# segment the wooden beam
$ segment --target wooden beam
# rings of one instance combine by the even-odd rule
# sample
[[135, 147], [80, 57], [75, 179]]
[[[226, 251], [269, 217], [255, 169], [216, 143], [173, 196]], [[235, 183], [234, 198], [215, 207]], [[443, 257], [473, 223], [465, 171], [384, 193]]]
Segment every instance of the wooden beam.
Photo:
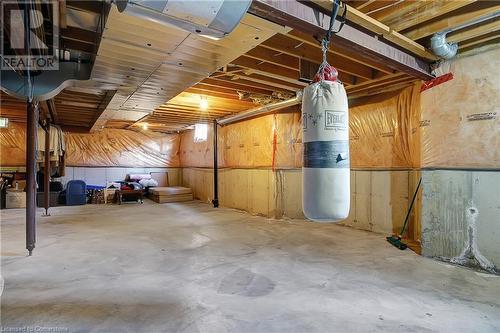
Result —
[[195, 109], [188, 107], [186, 107], [174, 108], [167, 105], [160, 108], [156, 108], [153, 114], [159, 114], [171, 112], [176, 113], [182, 113], [187, 114], [198, 115], [203, 113], [218, 114], [225, 114], [229, 112], [230, 113], [236, 111], [244, 110], [244, 108], [239, 110], [227, 109], [223, 110], [214, 108], [210, 108], [206, 111], [201, 110], [198, 108], [199, 109]]
[[90, 129], [90, 128], [82, 126], [66, 125], [62, 125], [61, 128], [64, 132], [77, 133], [89, 133]]
[[64, 0], [59, 0], [59, 27], [63, 29], [67, 27], [66, 12], [66, 1]]
[[[303, 40], [297, 40], [295, 36], [278, 34], [261, 43], [261, 46], [273, 50], [277, 52], [281, 52], [313, 62], [318, 63], [322, 63], [322, 58], [321, 49], [318, 43], [312, 44]], [[371, 79], [373, 74], [372, 68], [355, 62], [337, 52], [328, 52], [328, 60], [331, 65], [336, 67], [340, 71], [359, 77], [367, 79]], [[335, 50], [334, 44], [331, 49]]]
[[[417, 57], [413, 56], [390, 45], [358, 29], [346, 24], [341, 31], [333, 36], [332, 43], [343, 49], [349, 49], [359, 52], [359, 58], [370, 59], [380, 63], [384, 63], [395, 69], [424, 80], [428, 80], [434, 77], [430, 72], [430, 67], [428, 63]], [[303, 3], [295, 1], [261, 0], [254, 0], [248, 12], [267, 19], [279, 24], [293, 28], [312, 35], [324, 34], [329, 26], [329, 16], [318, 9], [310, 7]], [[331, 4], [328, 0], [328, 8], [331, 8]], [[326, 7], [326, 3], [322, 2]]]
[[454, 0], [450, 1], [442, 2], [425, 2], [424, 6], [415, 12], [410, 12], [403, 15], [398, 16], [391, 21], [385, 21], [386, 24], [396, 31], [400, 31], [421, 23], [428, 21], [432, 19], [440, 16], [452, 11], [458, 9], [475, 2], [477, 0], [462, 0], [460, 1]]
[[449, 35], [448, 36], [447, 40], [451, 43], [461, 42], [466, 40], [480, 36], [484, 34], [491, 33], [500, 30], [500, 20], [496, 20], [485, 24], [482, 24], [473, 28], [468, 28]]
[[234, 96], [238, 96], [237, 93], [237, 89], [232, 88], [228, 87], [221, 87], [208, 84], [204, 84], [203, 80], [190, 88], [195, 88], [204, 91], [208, 91], [225, 94], [229, 94]]
[[349, 2], [348, 4], [365, 13], [369, 15], [372, 13], [383, 10], [394, 5], [398, 2], [403, 0], [377, 0], [373, 1], [367, 1], [366, 5], [362, 7], [352, 4]]
[[54, 99], [50, 99], [45, 101], [46, 106], [48, 110], [52, 120], [52, 123], [58, 125], [60, 124], [59, 115], [58, 117], [57, 109], [55, 105]]
[[[382, 63], [373, 61], [368, 59], [360, 59], [358, 55], [355, 51], [344, 49], [340, 52], [335, 45], [331, 45], [329, 52], [333, 53], [334, 59], [337, 59], [343, 63], [351, 62], [352, 66], [357, 67], [362, 67], [366, 66], [370, 68], [383, 73], [390, 74], [394, 73], [394, 70], [388, 66]], [[312, 46], [317, 47], [319, 43], [317, 39], [313, 36], [303, 33], [297, 30], [293, 30], [286, 35], [286, 36], [294, 39], [300, 43], [308, 44]], [[331, 65], [336, 65], [335, 60]], [[351, 70], [346, 67], [346, 71]], [[359, 75], [357, 76], [363, 77], [363, 75]], [[319, 38], [321, 36], [315, 36]]]
[[387, 84], [394, 81], [399, 79], [409, 77], [403, 73], [396, 73], [394, 74], [388, 75], [384, 77], [365, 82], [355, 85], [346, 88], [346, 91], [355, 91], [363, 89], [369, 87], [382, 85]]
[[264, 62], [257, 59], [251, 58], [243, 55], [236, 59], [230, 62], [232, 64], [248, 68], [262, 71], [270, 73], [278, 76], [285, 77], [291, 79], [298, 80], [298, 70], [291, 70], [287, 68]]
[[410, 12], [414, 12], [427, 1], [423, 1], [417, 0], [418, 1], [406, 0], [403, 1], [396, 1], [393, 5], [385, 7], [383, 10], [381, 9], [370, 12], [369, 15], [375, 19], [379, 21], [383, 21], [384, 23], [388, 21]]
[[356, 9], [361, 10], [366, 7], [369, 6], [379, 0], [369, 0], [363, 3], [358, 6], [356, 6]]
[[222, 84], [222, 82], [228, 82], [240, 84], [251, 88], [258, 88], [268, 90], [273, 92], [276, 91], [283, 91], [283, 89], [281, 89], [273, 85], [269, 85], [248, 80], [247, 81], [245, 76], [235, 75], [236, 76], [228, 77], [224, 77], [214, 78], [214, 80], [220, 80]]
[[268, 95], [272, 94], [272, 90], [268, 90], [259, 88], [256, 88], [250, 87], [232, 82], [222, 82], [212, 78], [206, 78], [199, 83], [203, 83], [201, 84], [217, 87], [232, 89], [236, 91], [241, 91], [253, 93], [264, 94]]
[[92, 1], [84, 0], [67, 0], [65, 5], [69, 8], [72, 8], [80, 10], [94, 13], [99, 14], [101, 13], [103, 6], [105, 2], [96, 0]]
[[393, 83], [386, 85], [380, 87], [368, 88], [364, 90], [352, 93], [349, 94], [348, 98], [353, 99], [368, 96], [376, 95], [397, 90], [402, 89], [411, 85], [416, 81], [416, 79], [407, 77], [407, 80], [401, 80], [401, 82]]
[[96, 42], [97, 36], [96, 32], [79, 28], [77, 27], [69, 26], [65, 28], [62, 28], [60, 32], [63, 38], [68, 39], [74, 40], [94, 45]]
[[217, 92], [209, 89], [201, 89], [198, 87], [194, 86], [192, 87], [187, 89], [183, 91], [201, 95], [205, 95], [209, 96], [218, 97], [236, 100], [240, 100], [236, 92], [226, 93]]
[[497, 38], [500, 38], [500, 34], [496, 34], [491, 36], [486, 37], [471, 41], [467, 41], [464, 43], [459, 44], [459, 48], [462, 49], [468, 48], [473, 46], [493, 40]]
[[246, 56], [251, 57], [256, 59], [284, 67], [288, 68], [292, 70], [297, 71], [299, 67], [299, 60], [297, 57], [293, 56], [277, 51], [259, 46], [258, 46], [244, 54]]
[[307, 84], [303, 83], [299, 84], [294, 84], [276, 79], [253, 73], [250, 69], [249, 71], [245, 72], [245, 77], [244, 75], [245, 80], [261, 83], [284, 89], [286, 90], [295, 91], [303, 89]]
[[437, 21], [428, 24], [422, 25], [418, 27], [404, 32], [404, 35], [413, 40], [417, 40], [431, 35], [449, 28], [452, 28], [474, 20], [479, 18], [483, 16], [500, 10], [500, 5], [496, 5], [496, 6], [484, 8], [484, 7], [477, 10], [473, 10], [460, 14], [449, 17], [445, 17]]
[[60, 41], [62, 45], [62, 47], [78, 51], [82, 51], [87, 53], [94, 54], [96, 53], [97, 49], [95, 45], [84, 42], [79, 41], [65, 38], [63, 36]]
[[[348, 10], [347, 15], [348, 20], [364, 27], [371, 31], [381, 35], [387, 40], [409, 51], [422, 58], [430, 60], [437, 60], [437, 57], [430, 52], [426, 50], [426, 48], [394, 30], [390, 27], [363, 13], [347, 5]], [[331, 11], [332, 7], [332, 0], [313, 0], [311, 1], [327, 11]]]

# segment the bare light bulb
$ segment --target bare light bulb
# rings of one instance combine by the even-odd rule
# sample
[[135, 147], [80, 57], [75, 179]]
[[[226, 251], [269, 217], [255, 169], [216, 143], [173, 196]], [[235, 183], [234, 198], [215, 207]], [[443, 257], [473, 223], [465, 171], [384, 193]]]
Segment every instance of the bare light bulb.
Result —
[[203, 96], [200, 100], [199, 106], [201, 110], [207, 110], [209, 105], [208, 102], [209, 101], [205, 98]]

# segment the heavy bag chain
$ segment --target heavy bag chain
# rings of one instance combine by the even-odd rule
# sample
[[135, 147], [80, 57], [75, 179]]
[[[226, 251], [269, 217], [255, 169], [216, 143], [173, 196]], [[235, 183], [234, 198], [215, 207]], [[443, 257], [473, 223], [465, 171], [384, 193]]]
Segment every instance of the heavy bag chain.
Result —
[[[329, 71], [328, 75], [332, 69], [335, 71], [335, 77], [337, 76], [337, 72], [335, 68], [331, 67], [327, 60], [327, 56], [329, 48], [331, 36], [341, 31], [346, 21], [347, 8], [344, 3], [339, 0], [333, 0], [333, 6], [331, 15], [330, 19], [329, 28], [325, 36], [321, 41], [322, 51], [322, 62], [319, 67], [318, 71], [316, 75], [322, 83], [325, 79], [325, 72]], [[340, 7], [343, 7], [344, 9], [341, 19], [338, 21], [341, 23], [339, 28], [337, 31], [333, 31], [333, 27]]]

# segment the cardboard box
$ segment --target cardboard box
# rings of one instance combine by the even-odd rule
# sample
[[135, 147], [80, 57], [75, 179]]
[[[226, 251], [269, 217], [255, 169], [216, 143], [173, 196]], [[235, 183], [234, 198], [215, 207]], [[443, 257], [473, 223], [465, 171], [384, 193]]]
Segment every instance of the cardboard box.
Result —
[[[21, 191], [23, 191], [25, 189], [26, 185], [26, 180], [15, 180], [13, 184], [13, 188], [15, 188]], [[17, 188], [16, 186], [17, 183]]]
[[26, 206], [26, 193], [20, 190], [14, 190], [10, 189], [6, 191], [6, 207], [7, 209], [12, 208], [25, 208]]

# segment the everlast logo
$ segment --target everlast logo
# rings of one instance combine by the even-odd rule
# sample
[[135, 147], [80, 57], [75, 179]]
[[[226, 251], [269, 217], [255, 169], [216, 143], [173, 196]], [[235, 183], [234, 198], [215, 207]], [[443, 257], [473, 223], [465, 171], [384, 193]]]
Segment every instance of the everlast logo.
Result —
[[335, 129], [344, 130], [347, 128], [346, 119], [346, 112], [341, 111], [337, 111], [325, 110], [325, 129]]

